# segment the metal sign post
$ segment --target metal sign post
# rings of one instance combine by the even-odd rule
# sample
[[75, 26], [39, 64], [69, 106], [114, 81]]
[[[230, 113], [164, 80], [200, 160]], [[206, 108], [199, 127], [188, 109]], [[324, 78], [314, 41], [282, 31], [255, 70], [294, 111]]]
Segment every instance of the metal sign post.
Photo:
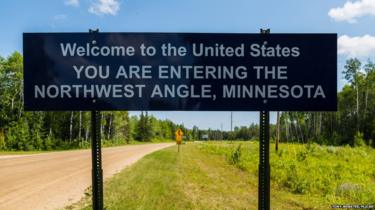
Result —
[[92, 134], [92, 142], [91, 146], [92, 154], [92, 201], [93, 209], [96, 210], [103, 210], [103, 175], [102, 164], [101, 151], [101, 147], [100, 116], [100, 112], [98, 111], [93, 111], [91, 112]]
[[[103, 210], [103, 172], [102, 168], [101, 147], [101, 132], [100, 128], [101, 122], [100, 115], [100, 111], [95, 111], [91, 111], [91, 117], [92, 139], [91, 145], [92, 157], [92, 205], [94, 210]], [[90, 33], [98, 33], [99, 30], [89, 30]]]
[[260, 111], [260, 124], [259, 147], [259, 171], [258, 194], [258, 210], [270, 210], [270, 176], [269, 153], [269, 111]]
[[[270, 176], [269, 153], [269, 111], [260, 111], [260, 121], [259, 126], [260, 124], [259, 145], [259, 175], [258, 180], [259, 178], [258, 185], [258, 210], [270, 210]], [[266, 34], [270, 33], [270, 29], [262, 30], [261, 28], [261, 34]]]

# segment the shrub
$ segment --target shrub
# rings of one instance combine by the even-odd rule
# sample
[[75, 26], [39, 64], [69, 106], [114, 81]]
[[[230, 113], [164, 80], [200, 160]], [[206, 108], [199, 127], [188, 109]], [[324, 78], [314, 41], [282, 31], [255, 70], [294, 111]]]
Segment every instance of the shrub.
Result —
[[231, 153], [229, 159], [230, 164], [237, 165], [239, 165], [241, 157], [241, 144], [239, 144]]
[[[354, 148], [348, 145], [343, 147], [323, 146], [316, 144], [309, 144], [305, 145], [295, 144], [282, 144], [279, 152], [270, 152], [271, 181], [280, 188], [307, 198], [312, 196], [318, 199], [323, 203], [372, 203], [375, 199], [375, 169], [373, 166], [375, 159], [375, 150], [366, 147], [358, 148]], [[257, 142], [247, 142], [237, 146], [230, 144], [214, 142], [200, 144], [200, 149], [210, 153], [221, 155], [226, 158], [229, 163], [256, 176], [258, 175], [258, 151], [259, 147]]]
[[52, 150], [53, 148], [54, 150], [54, 141], [53, 143], [54, 138], [52, 134], [51, 134], [47, 135], [47, 136], [44, 142], [44, 149], [48, 151]]
[[363, 138], [363, 133], [361, 132], [357, 132], [355, 136], [354, 137], [354, 146], [358, 147], [359, 146], [366, 146], [365, 142]]
[[0, 150], [5, 150], [6, 149], [6, 145], [4, 133], [2, 129], [0, 129]]
[[307, 158], [308, 154], [308, 151], [302, 150], [300, 151], [298, 151], [296, 155], [297, 155], [297, 160], [301, 162], [302, 161], [303, 161]]

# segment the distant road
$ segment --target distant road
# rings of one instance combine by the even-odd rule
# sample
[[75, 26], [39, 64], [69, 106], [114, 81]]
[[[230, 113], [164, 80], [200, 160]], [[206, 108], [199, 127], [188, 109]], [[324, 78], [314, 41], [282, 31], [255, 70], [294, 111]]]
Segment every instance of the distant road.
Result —
[[[85, 189], [91, 186], [91, 150], [81, 150], [77, 151], [55, 152], [41, 154], [9, 156], [0, 156], [0, 210], [28, 210], [55, 209], [63, 207], [79, 200], [83, 195]], [[161, 143], [157, 144], [133, 145], [120, 147], [106, 148], [103, 151], [103, 161], [104, 179], [109, 177], [135, 162], [147, 154], [174, 145], [171, 143]]]

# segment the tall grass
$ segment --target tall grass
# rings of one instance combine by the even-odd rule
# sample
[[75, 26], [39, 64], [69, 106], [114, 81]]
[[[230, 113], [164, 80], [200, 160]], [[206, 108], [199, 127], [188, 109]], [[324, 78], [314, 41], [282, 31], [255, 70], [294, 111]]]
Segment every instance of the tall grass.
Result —
[[[338, 147], [322, 146], [315, 144], [281, 144], [279, 151], [276, 152], [272, 147], [270, 154], [271, 178], [272, 185], [277, 188], [291, 192], [293, 194], [318, 198], [322, 203], [361, 204], [375, 204], [375, 150], [368, 147], [359, 147], [353, 148], [348, 146], [344, 147]], [[257, 142], [235, 143], [212, 142], [200, 144], [199, 148], [206, 152], [225, 156], [228, 162], [254, 175], [258, 175], [258, 159], [259, 147]]]

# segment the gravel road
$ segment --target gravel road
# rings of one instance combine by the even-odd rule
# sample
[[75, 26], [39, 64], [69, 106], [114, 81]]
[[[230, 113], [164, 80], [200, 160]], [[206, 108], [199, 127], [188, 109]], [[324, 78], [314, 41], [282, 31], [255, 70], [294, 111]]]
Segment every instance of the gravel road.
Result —
[[[29, 155], [20, 155], [14, 156], [10, 155], [4, 156], [0, 156], [0, 210], [25, 210], [58, 209], [77, 201], [83, 196], [85, 189], [91, 186], [91, 150], [80, 150], [78, 151], [71, 151], [57, 152]], [[102, 150], [103, 162], [104, 178], [108, 178], [125, 167], [130, 165], [146, 155], [153, 152], [174, 145], [171, 143], [154, 144], [134, 145], [118, 147], [106, 148]]]

